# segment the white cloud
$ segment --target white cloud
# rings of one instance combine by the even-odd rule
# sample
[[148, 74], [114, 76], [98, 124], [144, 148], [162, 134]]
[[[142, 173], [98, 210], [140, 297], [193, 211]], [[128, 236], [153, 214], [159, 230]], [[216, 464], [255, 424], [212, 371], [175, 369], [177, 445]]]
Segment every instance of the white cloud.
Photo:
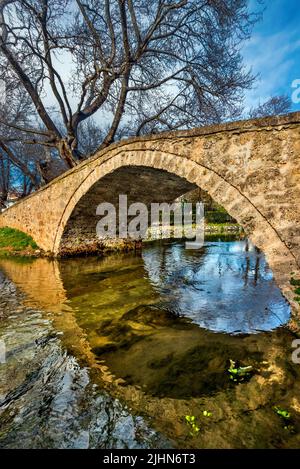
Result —
[[[298, 70], [297, 65], [298, 60], [296, 55], [300, 54], [300, 47], [299, 32], [294, 30], [286, 31], [271, 35], [255, 34], [246, 45], [243, 51], [246, 65], [252, 68], [254, 74], [259, 74], [260, 76], [254, 89], [246, 93], [246, 107], [254, 106], [274, 95], [283, 93], [291, 95], [292, 91], [291, 84], [294, 79], [298, 78], [297, 74]], [[298, 74], [300, 78], [300, 69]]]

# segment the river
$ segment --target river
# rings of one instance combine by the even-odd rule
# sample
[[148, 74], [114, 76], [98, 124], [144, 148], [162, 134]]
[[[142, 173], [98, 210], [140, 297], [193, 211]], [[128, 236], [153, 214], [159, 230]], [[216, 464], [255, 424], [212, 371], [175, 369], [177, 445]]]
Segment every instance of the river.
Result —
[[[148, 242], [140, 253], [118, 253], [105, 256], [55, 260], [44, 259], [2, 258], [0, 262], [2, 294], [0, 304], [4, 316], [0, 322], [0, 338], [6, 349], [6, 363], [0, 363], [0, 447], [12, 448], [297, 448], [300, 442], [300, 366], [292, 362], [292, 342], [296, 337], [289, 329], [290, 308], [277, 286], [263, 254], [247, 240], [207, 238], [200, 250], [187, 250], [181, 241]], [[247, 370], [244, 375], [235, 376], [232, 369]], [[287, 410], [290, 415], [287, 420], [277, 410]]]

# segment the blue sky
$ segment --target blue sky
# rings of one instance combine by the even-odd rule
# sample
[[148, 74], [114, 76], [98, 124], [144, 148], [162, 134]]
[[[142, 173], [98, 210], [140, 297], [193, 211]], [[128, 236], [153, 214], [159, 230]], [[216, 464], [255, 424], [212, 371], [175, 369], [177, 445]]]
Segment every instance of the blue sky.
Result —
[[[249, 107], [257, 105], [259, 101], [263, 102], [271, 96], [282, 94], [292, 95], [293, 90], [291, 86], [293, 81], [300, 78], [300, 0], [265, 0], [265, 9], [262, 20], [255, 26], [251, 40], [246, 44], [243, 50], [243, 54], [247, 65], [252, 67], [254, 73], [260, 75], [255, 85], [254, 89], [246, 93], [246, 105]], [[293, 110], [300, 110], [300, 103], [298, 104], [293, 104]], [[251, 0], [252, 5], [255, 5], [255, 0]]]
[[[251, 107], [255, 107], [260, 103], [262, 103], [272, 96], [285, 94], [291, 97], [294, 90], [291, 85], [293, 81], [298, 79], [300, 84], [300, 0], [265, 0], [264, 7], [263, 17], [254, 27], [253, 33], [250, 40], [243, 47], [242, 52], [246, 67], [251, 68], [254, 74], [259, 76], [256, 81], [253, 88], [245, 93], [245, 115]], [[58, 65], [58, 71], [68, 75], [72, 69], [72, 65], [69, 55], [65, 54]], [[250, 9], [255, 10], [263, 8], [257, 5], [257, 0], [250, 0]], [[293, 103], [292, 111], [300, 111], [300, 103], [297, 104]], [[53, 105], [53, 97], [50, 92], [46, 103]], [[75, 106], [75, 100], [71, 99], [72, 104]]]

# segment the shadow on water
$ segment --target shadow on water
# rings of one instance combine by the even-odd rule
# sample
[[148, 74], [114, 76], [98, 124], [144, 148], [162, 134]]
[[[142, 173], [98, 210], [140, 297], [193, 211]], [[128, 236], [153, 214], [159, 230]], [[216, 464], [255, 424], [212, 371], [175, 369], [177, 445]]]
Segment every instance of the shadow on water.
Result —
[[[291, 361], [291, 343], [295, 336], [283, 325], [288, 322], [290, 313], [289, 306], [276, 286], [263, 254], [246, 240], [221, 242], [208, 240], [202, 249], [197, 251], [186, 250], [181, 242], [150, 243], [140, 255], [134, 253], [116, 254], [101, 258], [66, 259], [58, 262], [41, 259], [29, 264], [16, 265], [11, 259], [0, 260], [1, 268], [27, 295], [25, 305], [44, 309], [56, 332], [63, 333], [60, 339], [70, 354], [88, 367], [91, 381], [106, 390], [112, 398], [119, 399], [130, 407], [133, 413], [146, 416], [155, 428], [179, 447], [299, 447], [300, 415], [300, 369]], [[252, 367], [248, 377], [238, 383], [229, 377], [230, 360], [234, 361], [236, 367]], [[191, 438], [185, 415], [195, 415], [202, 430]], [[273, 409], [276, 405], [289, 409], [293, 417], [289, 425], [282, 421]], [[213, 414], [208, 418], [203, 417], [203, 410], [208, 410]]]

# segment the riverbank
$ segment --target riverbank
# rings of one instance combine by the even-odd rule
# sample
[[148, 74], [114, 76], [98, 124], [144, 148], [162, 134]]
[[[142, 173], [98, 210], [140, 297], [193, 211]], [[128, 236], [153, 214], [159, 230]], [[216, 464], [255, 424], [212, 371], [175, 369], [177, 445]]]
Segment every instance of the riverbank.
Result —
[[[0, 228], [0, 258], [13, 256], [29, 258], [48, 257], [54, 257], [49, 253], [43, 251], [30, 236], [20, 231], [7, 227]], [[99, 250], [99, 253], [107, 253], [115, 251], [122, 251], [127, 252], [131, 250], [137, 250], [141, 249], [144, 243], [155, 241], [159, 238], [164, 239], [173, 238], [173, 227], [164, 226], [162, 229], [162, 235], [158, 235], [158, 230], [150, 230], [146, 240], [135, 242], [121, 243], [108, 243]], [[210, 236], [216, 236], [239, 235], [243, 236], [243, 230], [238, 224], [232, 223], [205, 223], [205, 235]], [[72, 256], [89, 254], [88, 250], [86, 251], [79, 250], [78, 252], [72, 250]], [[95, 254], [95, 250], [91, 250], [91, 254]], [[67, 254], [62, 257], [67, 257]]]
[[13, 256], [39, 257], [42, 253], [42, 250], [38, 246], [31, 236], [29, 236], [23, 232], [12, 228], [6, 227], [2, 227], [0, 230], [0, 257]]

